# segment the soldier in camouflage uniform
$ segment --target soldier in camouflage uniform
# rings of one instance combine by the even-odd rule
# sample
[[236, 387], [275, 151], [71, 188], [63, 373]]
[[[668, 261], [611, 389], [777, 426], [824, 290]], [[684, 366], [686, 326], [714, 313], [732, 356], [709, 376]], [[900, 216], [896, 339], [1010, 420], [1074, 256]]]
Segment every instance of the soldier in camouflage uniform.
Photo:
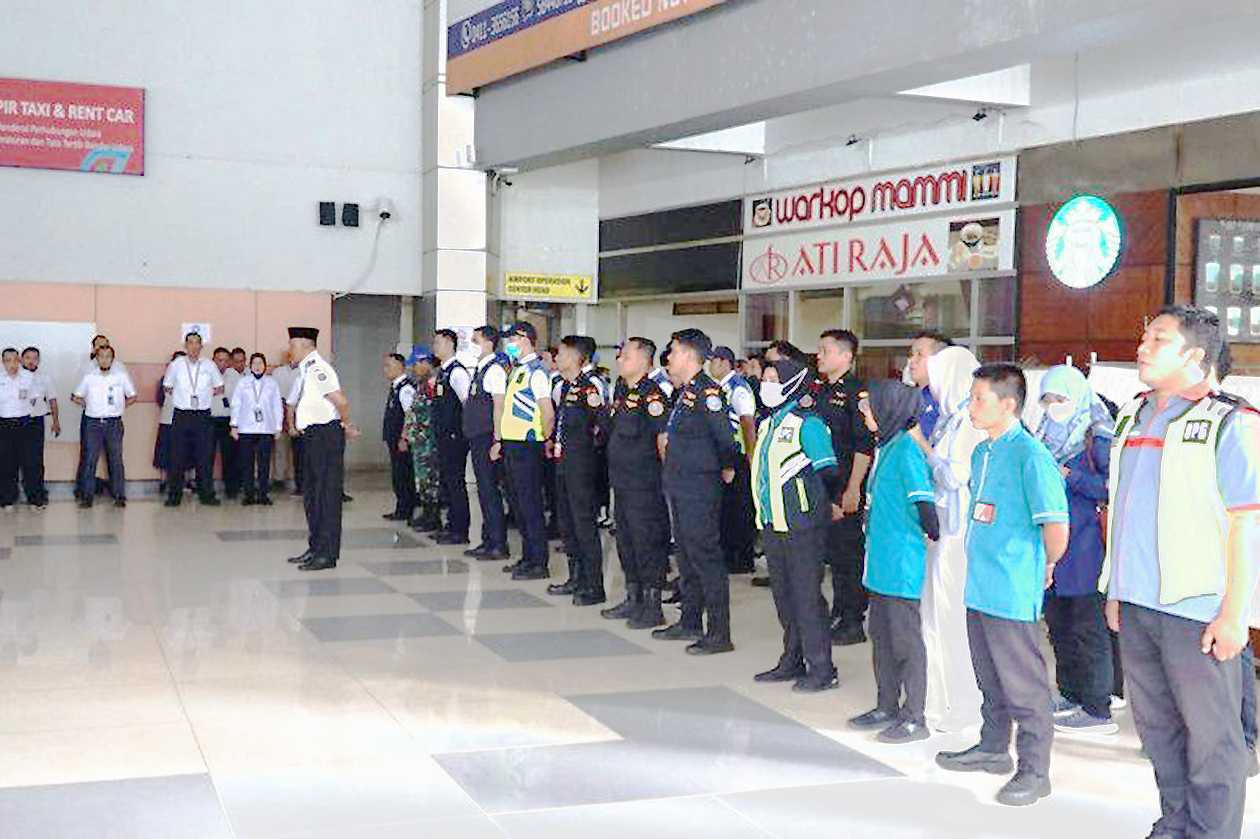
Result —
[[435, 361], [431, 355], [413, 352], [411, 360], [412, 377], [416, 387], [416, 394], [411, 409], [407, 412], [403, 435], [412, 454], [416, 488], [417, 514], [411, 523], [413, 529], [423, 532], [437, 531], [441, 529], [440, 506], [440, 488], [437, 447], [432, 426], [432, 412], [435, 395], [433, 373]]

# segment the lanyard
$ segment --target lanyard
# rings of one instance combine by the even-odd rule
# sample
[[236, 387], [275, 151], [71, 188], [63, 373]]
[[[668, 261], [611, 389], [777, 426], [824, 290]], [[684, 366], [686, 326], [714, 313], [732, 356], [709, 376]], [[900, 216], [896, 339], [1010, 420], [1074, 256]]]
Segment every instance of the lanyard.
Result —
[[261, 407], [261, 394], [263, 387], [261, 379], [256, 379], [251, 383], [255, 396], [255, 407], [257, 408]]
[[[191, 363], [186, 359], [185, 364], [192, 395], [196, 394], [201, 369], [199, 360], [195, 365]], [[196, 376], [193, 375], [194, 368], [196, 371]]]

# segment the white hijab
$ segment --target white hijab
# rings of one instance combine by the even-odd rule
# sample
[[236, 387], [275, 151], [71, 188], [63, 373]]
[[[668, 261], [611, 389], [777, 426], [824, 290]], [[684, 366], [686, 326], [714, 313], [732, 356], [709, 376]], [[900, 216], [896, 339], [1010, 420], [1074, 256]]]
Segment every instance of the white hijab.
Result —
[[942, 418], [948, 418], [964, 409], [969, 400], [974, 372], [981, 366], [972, 351], [960, 346], [945, 347], [928, 359], [928, 371], [930, 392], [940, 407]]
[[970, 502], [967, 487], [969, 479], [972, 453], [985, 435], [972, 426], [967, 409], [974, 372], [980, 365], [973, 353], [964, 347], [955, 346], [943, 349], [928, 359], [929, 387], [942, 413], [932, 436], [934, 456], [931, 460], [937, 491], [937, 505], [944, 508], [943, 535], [960, 535], [964, 528], [964, 511]]

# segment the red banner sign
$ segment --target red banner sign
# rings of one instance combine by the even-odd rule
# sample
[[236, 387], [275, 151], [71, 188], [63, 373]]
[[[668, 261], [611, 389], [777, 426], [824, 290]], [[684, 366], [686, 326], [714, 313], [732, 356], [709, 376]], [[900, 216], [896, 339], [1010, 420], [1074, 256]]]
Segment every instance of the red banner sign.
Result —
[[0, 78], [0, 166], [143, 175], [144, 171], [144, 89], [121, 87]]

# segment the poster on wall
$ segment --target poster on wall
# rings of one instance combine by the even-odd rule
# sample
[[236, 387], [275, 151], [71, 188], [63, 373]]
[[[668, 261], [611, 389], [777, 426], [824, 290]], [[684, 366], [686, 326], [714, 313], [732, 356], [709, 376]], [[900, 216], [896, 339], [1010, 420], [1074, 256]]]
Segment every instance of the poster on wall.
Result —
[[741, 286], [745, 291], [810, 287], [827, 287], [852, 283], [991, 275], [1014, 270], [1015, 209], [1008, 209], [986, 214], [936, 217], [850, 228], [837, 228], [747, 239], [743, 244]]
[[447, 34], [447, 90], [449, 94], [460, 94], [499, 80], [722, 4], [726, 0], [501, 0], [449, 26]]
[[1198, 222], [1196, 250], [1194, 299], [1196, 304], [1206, 307], [1219, 316], [1227, 342], [1260, 343], [1260, 220], [1204, 219]]
[[136, 88], [5, 78], [0, 78], [0, 166], [136, 175], [144, 175], [144, 88]]
[[184, 343], [186, 336], [191, 333], [196, 333], [202, 337], [203, 346], [212, 343], [212, 324], [209, 322], [187, 322], [182, 324], [180, 334], [178, 339], [181, 347]]
[[598, 302], [598, 285], [594, 276], [586, 275], [565, 275], [515, 272], [509, 272], [505, 274], [501, 298], [506, 300], [594, 304]]

